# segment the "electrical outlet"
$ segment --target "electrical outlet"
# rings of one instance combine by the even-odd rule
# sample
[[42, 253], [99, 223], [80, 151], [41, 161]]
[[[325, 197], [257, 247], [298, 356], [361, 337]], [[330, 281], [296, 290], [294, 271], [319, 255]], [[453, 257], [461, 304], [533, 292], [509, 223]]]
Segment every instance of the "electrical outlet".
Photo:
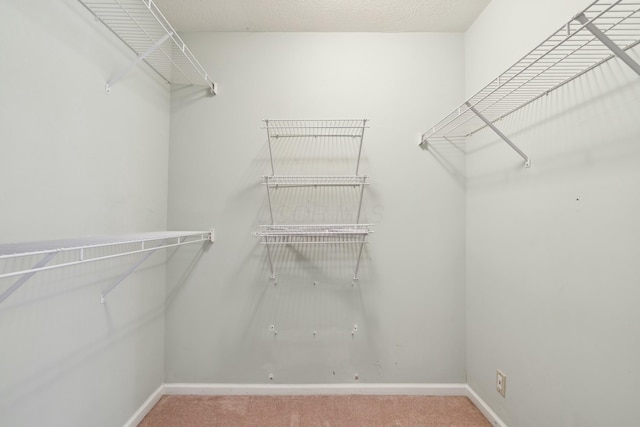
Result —
[[504, 398], [506, 394], [506, 376], [503, 372], [498, 369], [496, 373], [496, 389]]

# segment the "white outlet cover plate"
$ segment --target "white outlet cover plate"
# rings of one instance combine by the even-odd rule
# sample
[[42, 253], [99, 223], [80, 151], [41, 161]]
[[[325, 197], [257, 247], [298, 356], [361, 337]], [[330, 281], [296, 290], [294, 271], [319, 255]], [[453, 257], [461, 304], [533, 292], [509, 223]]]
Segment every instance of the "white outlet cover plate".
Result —
[[503, 372], [498, 369], [496, 373], [496, 389], [504, 398], [506, 394], [506, 376]]

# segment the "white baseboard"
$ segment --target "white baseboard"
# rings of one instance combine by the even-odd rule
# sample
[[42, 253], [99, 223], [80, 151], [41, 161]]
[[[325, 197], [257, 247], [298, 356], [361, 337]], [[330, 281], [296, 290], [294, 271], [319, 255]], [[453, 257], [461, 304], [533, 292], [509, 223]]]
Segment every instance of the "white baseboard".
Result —
[[488, 405], [485, 401], [481, 399], [479, 395], [468, 385], [466, 385], [467, 391], [468, 392], [467, 396], [471, 401], [483, 414], [494, 426], [499, 427], [508, 427]]
[[150, 411], [157, 403], [164, 394], [164, 383], [157, 388], [141, 406], [133, 415], [124, 425], [124, 427], [134, 427], [138, 425], [142, 420]]
[[165, 384], [165, 394], [170, 395], [424, 395], [447, 396], [467, 396], [467, 384], [461, 384], [191, 384], [176, 383], [172, 384]]
[[468, 384], [326, 384], [226, 384], [170, 383], [161, 385], [143, 404], [127, 422], [124, 427], [135, 427], [160, 399], [164, 395], [259, 395], [411, 395], [434, 396], [467, 396], [471, 401], [495, 427], [508, 427], [497, 415], [479, 396]]

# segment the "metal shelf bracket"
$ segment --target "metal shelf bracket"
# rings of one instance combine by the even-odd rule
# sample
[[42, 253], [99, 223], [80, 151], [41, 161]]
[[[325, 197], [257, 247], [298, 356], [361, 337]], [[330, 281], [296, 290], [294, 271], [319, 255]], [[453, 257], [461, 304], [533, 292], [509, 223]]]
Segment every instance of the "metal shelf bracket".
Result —
[[[38, 272], [37, 271], [33, 271], [22, 276], [12, 285], [0, 295], [0, 304], [5, 300], [18, 289], [34, 275]], [[31, 269], [38, 269], [45, 266], [47, 264], [54, 258], [55, 258], [58, 252], [52, 252], [47, 254], [38, 262]]]
[[529, 157], [521, 150], [505, 135], [498, 129], [483, 115], [472, 105], [468, 101], [464, 104], [467, 105], [472, 112], [477, 116], [491, 129], [502, 139], [515, 151], [525, 160], [525, 167], [528, 168], [532, 165]]
[[635, 72], [640, 76], [640, 65], [635, 61], [611, 39], [606, 35], [591, 21], [586, 17], [584, 13], [579, 13], [574, 19], [585, 26], [586, 29], [590, 32], [608, 48], [620, 59], [626, 64]]
[[100, 296], [100, 300], [101, 304], [105, 304], [107, 295], [121, 283], [127, 277], [135, 271], [141, 265], [152, 255], [157, 251], [153, 250], [144, 255], [140, 260], [111, 285], [106, 289], [102, 293]]
[[360, 247], [356, 265], [354, 275], [353, 280], [356, 281], [360, 278], [358, 278], [358, 273], [363, 250], [365, 241], [364, 243], [364, 240], [360, 245]]
[[[19, 277], [17, 281], [0, 294], [0, 304], [38, 272], [73, 266], [91, 262], [138, 254], [145, 254], [142, 258], [116, 281], [102, 292], [100, 300], [104, 304], [106, 300], [106, 296], [155, 252], [160, 249], [177, 247], [197, 243], [211, 244], [215, 239], [214, 229], [207, 231], [166, 232], [146, 233], [134, 235], [87, 238], [59, 241], [34, 242], [0, 245], [0, 261], [26, 257], [43, 256], [40, 260], [29, 269], [8, 272], [0, 274], [0, 278]], [[71, 255], [73, 259], [48, 265], [59, 253], [65, 253]], [[108, 253], [99, 253], [95, 251], [106, 249]], [[131, 245], [140, 245], [133, 249]], [[158, 242], [151, 246], [150, 242]]]
[[167, 39], [173, 35], [173, 32], [169, 32], [162, 37], [153, 44], [150, 48], [140, 55], [127, 67], [118, 73], [115, 77], [108, 81], [105, 85], [105, 92], [110, 95], [112, 86], [125, 76], [142, 61], [148, 56], [160, 47]]
[[[103, 291], [100, 297], [100, 303], [105, 304], [107, 295], [119, 285], [123, 281], [136, 270], [159, 249], [167, 247], [172, 245], [167, 245], [167, 240], [162, 240], [156, 248], [145, 248], [145, 241], [141, 241], [141, 250], [145, 250], [149, 251], [134, 265], [109, 287]], [[204, 234], [201, 238], [205, 243], [213, 243], [215, 240], [215, 230], [211, 229], [209, 233]], [[178, 246], [184, 244], [186, 239], [184, 236], [180, 236], [174, 246]]]
[[276, 279], [274, 267], [270, 249], [268, 245], [266, 248], [267, 250], [267, 254], [270, 268], [271, 274], [269, 277], [270, 279], [274, 280]]

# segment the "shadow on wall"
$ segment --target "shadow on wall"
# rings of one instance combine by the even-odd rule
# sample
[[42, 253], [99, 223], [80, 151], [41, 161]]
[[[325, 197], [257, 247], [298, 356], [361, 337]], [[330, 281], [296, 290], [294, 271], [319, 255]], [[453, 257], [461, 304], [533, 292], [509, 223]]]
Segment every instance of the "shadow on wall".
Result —
[[[504, 118], [493, 123], [532, 158], [533, 167], [537, 171], [561, 173], [564, 168], [590, 164], [595, 157], [614, 162], [618, 159], [637, 154], [635, 111], [624, 106], [635, 103], [640, 96], [640, 81], [621, 61], [612, 60], [604, 64]], [[523, 172], [524, 166], [519, 156], [493, 132], [485, 127], [464, 140], [431, 139], [422, 148], [430, 153], [445, 171], [455, 178], [460, 185], [464, 186], [468, 177], [476, 188], [516, 180], [525, 180], [538, 172], [530, 171]], [[474, 168], [466, 177], [456, 165], [456, 149], [469, 159], [478, 161], [473, 163]], [[501, 167], [496, 170], [494, 162], [488, 162], [493, 157]], [[483, 168], [483, 164], [494, 164], [489, 169]], [[608, 125], [601, 125], [606, 120]]]
[[[91, 63], [97, 64], [99, 69], [103, 71], [103, 84], [97, 83], [94, 89], [99, 93], [104, 93], [104, 85], [111, 78], [135, 61], [137, 55], [111, 32], [103, 23], [99, 21], [78, 0], [64, 0], [55, 3], [45, 2], [38, 3], [37, 6], [30, 2], [13, 2], [9, 7], [19, 9], [20, 14], [34, 23], [36, 27], [44, 32], [48, 38], [53, 37], [61, 45], [75, 50], [84, 58], [88, 58]], [[167, 87], [166, 81], [155, 73], [150, 67], [142, 66], [137, 66], [133, 72], [142, 73], [153, 78], [156, 84]], [[104, 43], [97, 48], [92, 37], [82, 36], [88, 34], [100, 33]], [[121, 58], [118, 62], [113, 60], [113, 56], [106, 53], [118, 52]], [[78, 78], [77, 70], [68, 70], [70, 78]], [[103, 50], [109, 48], [109, 52]]]
[[[275, 282], [280, 285], [286, 283], [293, 284], [298, 283], [302, 286], [322, 284], [337, 289], [341, 289], [345, 286], [350, 287], [357, 283], [353, 278], [360, 251], [360, 244], [320, 244], [316, 245], [286, 245], [274, 246], [270, 249], [276, 275]], [[366, 244], [360, 262], [360, 268], [365, 269], [367, 257]]]
[[[2, 382], [0, 386], [0, 412], [12, 413], [35, 395], [56, 389], [62, 381], [68, 381], [76, 375], [88, 375], [85, 371], [101, 363], [107, 350], [121, 348], [126, 341], [135, 346], [148, 343], [144, 336], [155, 336], [154, 328], [161, 327], [165, 306], [164, 277], [165, 257], [157, 253], [145, 266], [137, 269], [109, 296], [105, 304], [100, 304], [100, 294], [139, 259], [133, 256], [94, 262], [40, 272], [8, 298], [0, 307], [0, 335], [4, 337], [3, 348]], [[184, 280], [209, 244], [204, 243], [182, 276]], [[8, 265], [3, 264], [3, 269], [23, 268], [29, 261], [23, 258]], [[92, 256], [106, 256], [110, 254], [108, 249], [98, 248]], [[170, 261], [181, 248], [174, 248], [166, 258]], [[96, 374], [96, 387], [102, 387], [99, 379], [105, 375]], [[137, 364], [145, 360], [128, 360], [127, 365]], [[73, 254], [61, 254], [60, 263], [65, 257]], [[175, 295], [169, 293], [168, 304]], [[2, 289], [9, 280], [4, 279]], [[174, 294], [180, 287], [174, 286]], [[22, 344], [13, 345], [14, 340]]]
[[[224, 330], [216, 344], [224, 348], [234, 348], [231, 352], [219, 353], [218, 371], [213, 374], [217, 381], [242, 382], [271, 382], [278, 383], [351, 382], [361, 353], [361, 348], [375, 348], [375, 338], [371, 331], [375, 323], [375, 316], [367, 312], [363, 294], [365, 286], [370, 291], [368, 269], [364, 265], [360, 280], [355, 285], [351, 283], [354, 264], [343, 256], [343, 252], [334, 252], [330, 247], [321, 247], [322, 254], [310, 253], [307, 247], [282, 247], [282, 256], [273, 257], [277, 267], [275, 281], [269, 279], [270, 272], [263, 248], [257, 248], [261, 254], [261, 267], [254, 271], [254, 278], [249, 285], [243, 286], [246, 280], [230, 283], [222, 297], [233, 307], [243, 307], [244, 315], [237, 319], [233, 330]], [[360, 325], [360, 329], [352, 335], [355, 324]]]
[[454, 180], [460, 188], [465, 188], [466, 184], [466, 170], [463, 159], [466, 154], [464, 144], [464, 140], [448, 140], [429, 140], [428, 143], [421, 146], [422, 149], [429, 152], [436, 161]]
[[210, 92], [208, 86], [183, 86], [173, 84], [171, 91], [172, 96], [171, 101], [171, 110], [178, 111], [186, 107], [197, 103], [204, 102], [203, 99], [215, 97]]
[[[615, 163], [637, 154], [640, 149], [637, 144], [637, 113], [627, 106], [640, 99], [640, 82], [637, 78], [623, 79], [619, 68], [625, 65], [609, 62], [495, 123], [499, 128], [532, 158], [532, 170], [525, 170], [519, 157], [506, 144], [490, 131], [486, 129], [469, 138], [467, 152], [470, 160], [474, 160], [474, 168], [468, 172], [471, 185], [475, 188], [489, 188], [496, 184], [514, 181], [526, 181], [539, 173], [550, 173], [561, 177], [566, 169], [587, 166], [596, 160]], [[494, 156], [497, 160], [491, 161], [489, 156]], [[489, 168], [482, 165], [494, 165]]]
[[187, 254], [186, 258], [184, 257], [173, 262], [172, 261], [177, 252], [177, 249], [167, 258], [167, 266], [171, 262], [172, 267], [176, 263], [184, 265], [185, 261], [191, 260], [184, 270], [178, 268], [177, 271], [183, 271], [182, 275], [177, 280], [170, 282], [168, 279], [167, 292], [165, 300], [165, 308], [171, 305], [189, 278], [194, 269], [202, 257], [212, 245], [211, 243], [205, 243], [197, 249], [196, 254]]
[[[239, 181], [244, 183], [228, 200], [221, 217], [233, 217], [232, 226], [240, 239], [225, 243], [231, 251], [227, 258], [234, 265], [219, 282], [219, 298], [227, 302], [212, 319], [234, 318], [236, 323], [231, 327], [217, 330], [216, 347], [234, 350], [215, 354], [217, 370], [211, 374], [215, 381], [254, 382], [262, 378], [267, 382], [352, 382], [358, 355], [368, 353], [357, 349], [374, 346], [370, 331], [365, 328], [352, 334], [355, 324], [375, 325], [375, 319], [368, 319], [362, 294], [363, 287], [370, 287], [369, 255], [365, 245], [359, 267], [360, 281], [352, 282], [360, 249], [360, 244], [287, 244], [270, 246], [271, 256], [276, 278], [272, 280], [269, 256], [264, 246], [249, 234], [265, 224], [299, 224], [356, 224], [362, 192], [361, 186], [330, 187], [293, 187], [269, 188], [260, 184], [262, 176], [291, 176], [330, 175], [354, 176], [360, 140], [356, 138], [331, 138], [293, 137], [272, 141], [273, 171], [265, 134], [264, 144]], [[369, 188], [365, 188], [360, 223], [366, 222], [376, 215], [367, 203]], [[252, 217], [247, 216], [241, 229], [237, 218], [251, 204], [255, 206]], [[367, 162], [363, 155], [360, 166], [360, 175]], [[322, 363], [313, 363], [322, 354]]]

